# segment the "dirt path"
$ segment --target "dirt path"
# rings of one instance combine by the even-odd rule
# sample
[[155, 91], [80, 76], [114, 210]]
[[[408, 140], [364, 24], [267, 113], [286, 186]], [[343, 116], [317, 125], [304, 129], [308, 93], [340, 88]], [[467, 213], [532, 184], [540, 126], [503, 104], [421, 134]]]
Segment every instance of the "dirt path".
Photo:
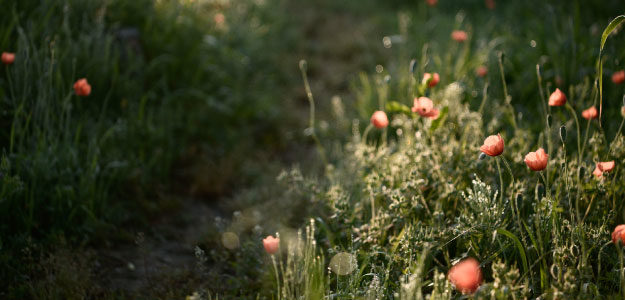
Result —
[[[231, 217], [231, 212], [217, 207], [218, 201], [208, 201], [189, 197], [184, 200], [181, 208], [155, 221], [148, 232], [137, 233], [135, 242], [97, 251], [98, 263], [102, 266], [97, 279], [103, 289], [120, 292], [127, 295], [162, 296], [162, 292], [173, 286], [192, 287], [198, 277], [197, 260], [195, 256], [195, 247], [207, 239], [207, 230], [216, 217]], [[306, 58], [309, 62], [311, 84], [323, 115], [324, 106], [327, 112], [331, 97], [335, 95], [348, 96], [349, 80], [365, 68], [373, 65], [381, 47], [381, 36], [376, 36], [375, 27], [363, 18], [348, 13], [320, 8], [318, 4], [298, 3], [307, 7], [293, 7], [292, 10], [306, 12], [300, 21], [302, 35], [305, 39], [299, 53], [287, 59], [293, 60], [292, 76], [300, 76], [295, 66], [300, 58]], [[300, 111], [294, 113], [303, 116], [308, 115], [308, 107], [302, 85], [285, 87], [280, 93], [288, 101], [298, 101]], [[292, 162], [303, 161], [301, 145], [288, 146], [286, 152], [297, 149], [298, 153], [275, 153], [280, 167], [287, 168]], [[311, 143], [309, 150], [303, 151], [303, 156], [315, 156]], [[278, 174], [267, 174], [273, 178]]]
[[136, 293], [145, 294], [145, 290], [155, 293], [160, 289], [157, 285], [163, 284], [162, 280], [192, 279], [196, 266], [195, 249], [209, 225], [217, 217], [222, 214], [219, 210], [197, 199], [188, 199], [183, 202], [183, 206], [173, 214], [165, 216], [153, 224], [148, 232], [137, 232], [134, 243], [98, 251], [100, 262], [104, 267], [99, 274], [103, 288], [132, 294]]

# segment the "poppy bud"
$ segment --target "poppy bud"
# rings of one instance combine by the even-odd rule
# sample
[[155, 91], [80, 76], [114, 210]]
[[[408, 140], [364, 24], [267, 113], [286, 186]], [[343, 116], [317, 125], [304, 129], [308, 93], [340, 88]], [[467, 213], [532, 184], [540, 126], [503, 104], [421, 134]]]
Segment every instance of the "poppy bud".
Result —
[[552, 116], [553, 115], [549, 114], [547, 116], [547, 124], [549, 128], [551, 128], [552, 120]]
[[299, 66], [300, 70], [305, 71], [307, 70], [307, 61], [302, 59], [301, 61], [300, 59]]
[[416, 59], [412, 59], [410, 62], [409, 68], [409, 72], [413, 74], [415, 73], [416, 69], [417, 63]]
[[391, 78], [391, 76], [390, 75], [386, 75], [384, 78], [384, 82], [387, 84], [390, 82]]

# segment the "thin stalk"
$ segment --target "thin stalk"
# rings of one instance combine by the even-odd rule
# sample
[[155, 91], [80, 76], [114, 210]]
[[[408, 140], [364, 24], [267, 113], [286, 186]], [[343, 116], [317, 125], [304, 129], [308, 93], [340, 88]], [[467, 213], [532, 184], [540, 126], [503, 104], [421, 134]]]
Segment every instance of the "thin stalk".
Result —
[[315, 125], [315, 102], [313, 96], [308, 79], [307, 74], [307, 64], [305, 60], [300, 60], [299, 67], [301, 72], [305, 87], [306, 94], [309, 102], [310, 107], [309, 126], [311, 131], [311, 135], [316, 145], [319, 154], [321, 158], [324, 163], [324, 167], [328, 165], [328, 161], [326, 157], [325, 150], [321, 143], [316, 134]]
[[625, 267], [623, 264], [623, 250], [618, 244], [616, 245], [618, 252], [618, 257], [619, 263], [621, 267], [619, 270], [620, 278], [620, 283], [619, 288], [621, 291], [622, 296], [623, 294], [623, 299], [625, 299]]
[[515, 130], [516, 132], [518, 128], [516, 122], [516, 118], [514, 108], [511, 104], [511, 98], [508, 93], [507, 85], [505, 80], [505, 76], [503, 64], [503, 52], [500, 52], [500, 54], [498, 57], [499, 66], [503, 88], [504, 92], [505, 102], [509, 109], [512, 116], [512, 124]]
[[504, 192], [504, 186], [502, 174], [500, 167], [500, 164], [498, 159], [496, 159], [496, 164], [499, 175], [500, 185], [500, 194], [501, 192], [500, 199], [500, 204], [502, 204], [503, 206]]
[[482, 101], [478, 110], [478, 113], [481, 115], [483, 111], [483, 109], [488, 97], [488, 90], [489, 84], [490, 83], [486, 82], [483, 89], [483, 97]]
[[[512, 200], [513, 205], [512, 206], [513, 211], [513, 215], [515, 214], [514, 211], [516, 211], [516, 216], [517, 226], [519, 227], [519, 231], [521, 232], [522, 239], [524, 244], [526, 244], [526, 239], [525, 234], [523, 230], [520, 214], [520, 209], [519, 211], [517, 200], [516, 202], [516, 197], [513, 196], [511, 200]], [[511, 169], [508, 162], [507, 161], [503, 156], [500, 156], [502, 161], [503, 161], [511, 178], [511, 186], [514, 188], [515, 179]]]
[[544, 113], [545, 113], [544, 118], [545, 119], [548, 112], [548, 107], [547, 102], [544, 91], [542, 87], [542, 77], [540, 73], [540, 66], [538, 63], [536, 66], [537, 80], [539, 91], [543, 105]]
[[369, 124], [366, 128], [364, 132], [363, 131], [362, 143], [366, 144], [367, 142], [367, 138], [369, 133], [373, 126], [372, 124]]
[[281, 295], [280, 280], [277, 264], [274, 255], [271, 255], [271, 257], [275, 274], [277, 287], [278, 300], [281, 299]]

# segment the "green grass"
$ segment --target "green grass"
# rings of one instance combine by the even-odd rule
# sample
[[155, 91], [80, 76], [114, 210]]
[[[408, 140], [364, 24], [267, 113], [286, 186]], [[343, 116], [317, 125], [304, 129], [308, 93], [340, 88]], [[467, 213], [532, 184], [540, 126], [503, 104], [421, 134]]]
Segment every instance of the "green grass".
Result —
[[[281, 13], [250, 2], [241, 2], [231, 5], [215, 3], [196, 4], [176, 1], [7, 1], [0, 2], [0, 49], [16, 53], [16, 63], [2, 67], [0, 78], [1, 118], [2, 172], [0, 202], [0, 281], [11, 284], [3, 285], [10, 295], [25, 295], [29, 289], [17, 275], [26, 273], [21, 249], [37, 249], [46, 254], [61, 239], [69, 239], [71, 246], [98, 245], [108, 239], [119, 239], [125, 228], [146, 226], [150, 218], [176, 206], [168, 195], [195, 187], [197, 196], [214, 197], [229, 193], [234, 183], [253, 181], [254, 174], [246, 175], [239, 173], [243, 165], [236, 156], [256, 148], [270, 154], [285, 146], [278, 122], [294, 122], [281, 116], [288, 105], [279, 105], [281, 99], [274, 94], [278, 85], [290, 80], [280, 74], [281, 66], [275, 55], [262, 53], [267, 46], [282, 41], [273, 48], [289, 47], [289, 38], [275, 34], [282, 27], [273, 14]], [[75, 96], [71, 85], [79, 78], [87, 78], [93, 89], [88, 97]], [[202, 165], [197, 175], [176, 175], [193, 163]], [[224, 26], [215, 23], [214, 17], [218, 12], [226, 15]]]
[[[496, 10], [487, 10], [481, 0], [441, 1], [433, 8], [420, 1], [194, 1], [77, 1], [0, 1], [0, 51], [16, 51], [17, 62], [0, 70], [1, 127], [0, 256], [0, 298], [179, 298], [197, 291], [194, 297], [228, 299], [424, 299], [620, 298], [625, 291], [621, 249], [611, 243], [610, 232], [624, 221], [624, 188], [623, 86], [611, 83], [610, 74], [623, 68], [625, 40], [619, 25], [603, 47], [602, 32], [613, 18], [625, 12], [622, 3], [598, 1], [498, 1]], [[198, 268], [186, 274], [164, 274], [156, 280], [159, 288], [138, 294], [100, 290], [94, 250], [103, 244], [124, 243], [158, 216], [174, 214], [183, 196], [222, 200], [222, 207], [234, 215], [214, 222], [197, 246]], [[474, 295], [462, 296], [445, 277], [452, 265], [466, 256], [479, 260], [485, 281]], [[442, 114], [436, 121], [424, 119], [410, 111], [415, 96], [429, 96]], [[506, 141], [503, 156], [480, 158], [479, 147], [487, 136], [500, 133]], [[530, 171], [523, 162], [524, 155], [542, 146], [549, 153], [548, 169], [539, 173]], [[262, 237], [278, 232], [282, 241], [280, 253], [273, 258], [262, 251]], [[382, 131], [369, 126], [369, 118], [375, 110], [386, 110], [392, 124]], [[545, 100], [557, 86], [569, 97], [566, 107], [547, 107]], [[616, 169], [600, 180], [591, 175], [597, 161], [616, 161]], [[72, 83], [86, 76], [94, 90], [89, 97], [74, 96]], [[581, 110], [603, 104], [602, 123], [581, 119]], [[439, 72], [442, 81], [431, 90], [420, 84], [424, 72]], [[467, 30], [470, 39], [460, 45], [449, 38], [453, 29]], [[223, 246], [223, 233], [239, 237], [238, 248]], [[308, 61], [304, 73], [304, 85], [296, 66], [300, 58]], [[474, 72], [479, 65], [488, 67], [488, 75], [481, 79]], [[279, 158], [295, 164], [278, 174]], [[213, 17], [222, 12], [226, 21], [220, 26]], [[604, 84], [594, 85], [600, 69]], [[305, 85], [315, 95], [306, 101]], [[308, 119], [307, 104], [316, 109]], [[360, 74], [343, 74], [355, 68]]]

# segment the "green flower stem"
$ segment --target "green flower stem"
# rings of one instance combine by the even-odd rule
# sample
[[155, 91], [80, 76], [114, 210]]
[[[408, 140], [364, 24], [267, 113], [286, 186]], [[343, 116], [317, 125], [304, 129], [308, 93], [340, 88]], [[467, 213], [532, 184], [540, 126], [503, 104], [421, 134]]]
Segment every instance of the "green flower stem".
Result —
[[504, 194], [504, 187], [502, 174], [499, 161], [500, 160], [496, 159], [496, 164], [499, 175], [500, 185], [500, 194], [501, 192], [500, 199], [500, 204], [504, 205], [503, 204]]
[[280, 300], [281, 298], [281, 297], [280, 279], [277, 265], [274, 254], [273, 256], [272, 254], [271, 257], [275, 274], [277, 287], [277, 294], [278, 298], [276, 299]]
[[304, 83], [305, 87], [306, 94], [309, 102], [310, 108], [309, 123], [309, 127], [311, 131], [311, 135], [316, 145], [319, 154], [323, 162], [325, 167], [329, 164], [325, 154], [325, 150], [321, 143], [316, 134], [315, 121], [315, 102], [313, 96], [307, 76], [307, 64], [305, 60], [301, 60], [299, 64], [300, 69]]

